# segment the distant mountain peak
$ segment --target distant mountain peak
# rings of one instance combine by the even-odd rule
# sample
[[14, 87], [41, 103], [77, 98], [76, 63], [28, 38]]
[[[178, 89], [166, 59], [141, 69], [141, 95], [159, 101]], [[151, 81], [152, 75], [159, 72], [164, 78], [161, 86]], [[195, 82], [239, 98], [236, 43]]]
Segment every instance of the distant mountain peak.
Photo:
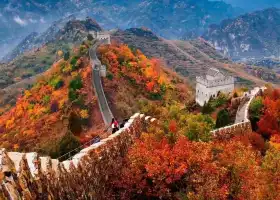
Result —
[[280, 9], [274, 8], [269, 8], [264, 10], [250, 13], [242, 15], [234, 19], [221, 21], [221, 24], [211, 25], [206, 32], [203, 37], [219, 50], [235, 59], [250, 58], [269, 57], [278, 56], [280, 47]]

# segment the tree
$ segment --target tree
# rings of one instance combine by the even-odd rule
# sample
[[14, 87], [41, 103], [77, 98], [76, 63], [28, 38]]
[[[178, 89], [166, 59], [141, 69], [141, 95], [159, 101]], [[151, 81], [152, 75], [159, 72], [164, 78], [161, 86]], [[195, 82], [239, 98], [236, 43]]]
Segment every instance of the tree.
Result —
[[69, 60], [70, 56], [70, 52], [68, 51], [64, 53], [64, 60], [67, 61]]
[[211, 114], [214, 110], [214, 109], [209, 102], [207, 103], [205, 103], [202, 108], [202, 113], [205, 114]]
[[61, 156], [77, 148], [81, 145], [78, 139], [70, 132], [68, 132], [61, 140], [59, 143], [59, 155]]
[[216, 124], [216, 128], [220, 128], [226, 126], [230, 124], [230, 117], [229, 112], [225, 109], [224, 109], [220, 111], [219, 112], [217, 116]]
[[87, 37], [88, 40], [91, 41], [94, 39], [92, 34], [88, 34]]
[[264, 108], [262, 97], [258, 97], [254, 99], [251, 103], [249, 108], [250, 118], [250, 122], [251, 120], [253, 130], [256, 131], [257, 129], [257, 122], [259, 121], [262, 114], [263, 106]]

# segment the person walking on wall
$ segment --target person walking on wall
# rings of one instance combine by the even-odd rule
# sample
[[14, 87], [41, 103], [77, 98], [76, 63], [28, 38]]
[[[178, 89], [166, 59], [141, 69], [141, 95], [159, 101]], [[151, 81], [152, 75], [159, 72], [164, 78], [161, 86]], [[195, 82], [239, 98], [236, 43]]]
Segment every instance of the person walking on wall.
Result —
[[112, 118], [111, 126], [112, 130], [112, 134], [113, 134], [119, 130], [119, 125], [118, 121], [114, 118]]

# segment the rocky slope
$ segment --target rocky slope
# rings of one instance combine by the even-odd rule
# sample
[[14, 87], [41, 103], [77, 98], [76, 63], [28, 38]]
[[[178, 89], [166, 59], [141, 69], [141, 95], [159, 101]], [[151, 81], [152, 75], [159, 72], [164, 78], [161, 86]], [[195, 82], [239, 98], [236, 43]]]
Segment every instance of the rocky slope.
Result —
[[220, 24], [216, 25], [211, 25], [208, 30], [203, 36], [207, 40], [218, 50], [220, 50], [223, 54], [231, 56], [234, 59], [262, 58], [267, 57], [272, 57], [279, 56], [280, 42], [280, 10], [275, 8], [272, 8], [264, 10], [255, 12], [243, 15], [234, 19], [230, 20], [223, 20]]
[[[45, 44], [47, 44], [54, 41], [58, 39], [61, 40], [67, 40], [70, 42], [76, 40], [80, 40], [82, 39], [78, 36], [74, 34], [75, 30], [85, 31], [85, 32], [90, 30], [97, 31], [101, 31], [102, 29], [95, 21], [89, 18], [88, 17], [85, 21], [81, 21], [77, 20], [74, 16], [69, 16], [53, 23], [47, 30], [42, 33], [41, 34], [37, 32], [33, 32], [27, 36], [24, 40], [13, 49], [10, 53], [3, 57], [3, 61], [7, 62], [11, 61], [18, 56], [25, 52], [33, 49], [38, 48]], [[77, 38], [72, 38], [75, 37]]]
[[[261, 85], [266, 83], [261, 78], [247, 73], [245, 69], [245, 65], [240, 64], [236, 64], [217, 52], [209, 43], [202, 39], [200, 39], [189, 41], [178, 41], [166, 40], [157, 36], [147, 29], [129, 29], [124, 31], [119, 30], [112, 34], [112, 39], [114, 40], [128, 44], [132, 48], [139, 49], [150, 57], [154, 57], [161, 58], [165, 63], [169, 67], [183, 76], [189, 79], [190, 83], [194, 85], [195, 83], [195, 77], [204, 74], [209, 67], [215, 67], [225, 71], [236, 77], [236, 83], [239, 85], [252, 86], [255, 84]], [[278, 84], [278, 78], [275, 78], [272, 82]]]

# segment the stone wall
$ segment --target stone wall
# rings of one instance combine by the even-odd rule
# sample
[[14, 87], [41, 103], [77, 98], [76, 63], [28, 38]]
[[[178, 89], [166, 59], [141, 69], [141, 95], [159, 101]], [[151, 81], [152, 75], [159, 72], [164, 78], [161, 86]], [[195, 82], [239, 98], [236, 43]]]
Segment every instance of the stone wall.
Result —
[[131, 117], [122, 129], [106, 138], [82, 150], [71, 159], [61, 162], [55, 159], [48, 157], [39, 157], [36, 152], [31, 153], [8, 152], [4, 149], [0, 150], [0, 178], [1, 182], [0, 189], [0, 199], [10, 199], [14, 200], [27, 199], [46, 199], [50, 200], [57, 199], [71, 199], [75, 200], [82, 199], [106, 199], [106, 195], [108, 191], [107, 184], [108, 179], [120, 170], [122, 164], [118, 161], [125, 155], [135, 139], [140, 137], [141, 132], [151, 123], [157, 123], [154, 118], [137, 113]]
[[224, 128], [217, 129], [211, 132], [215, 139], [220, 140], [224, 140], [229, 139], [235, 136], [236, 135], [244, 135], [244, 134], [252, 132], [251, 124], [250, 121], [245, 121], [247, 122], [237, 123], [239, 124], [234, 124], [230, 126], [222, 127]]
[[249, 101], [245, 104], [245, 110], [243, 122], [239, 123], [238, 123], [211, 131], [211, 132], [215, 139], [222, 140], [229, 139], [236, 135], [240, 135], [252, 132], [251, 121], [250, 123], [249, 116], [249, 109], [250, 105], [254, 98], [256, 98], [260, 93], [266, 89], [265, 87], [260, 87], [262, 88], [257, 87], [245, 94], [244, 95], [243, 97], [246, 98], [249, 96], [250, 97]]

